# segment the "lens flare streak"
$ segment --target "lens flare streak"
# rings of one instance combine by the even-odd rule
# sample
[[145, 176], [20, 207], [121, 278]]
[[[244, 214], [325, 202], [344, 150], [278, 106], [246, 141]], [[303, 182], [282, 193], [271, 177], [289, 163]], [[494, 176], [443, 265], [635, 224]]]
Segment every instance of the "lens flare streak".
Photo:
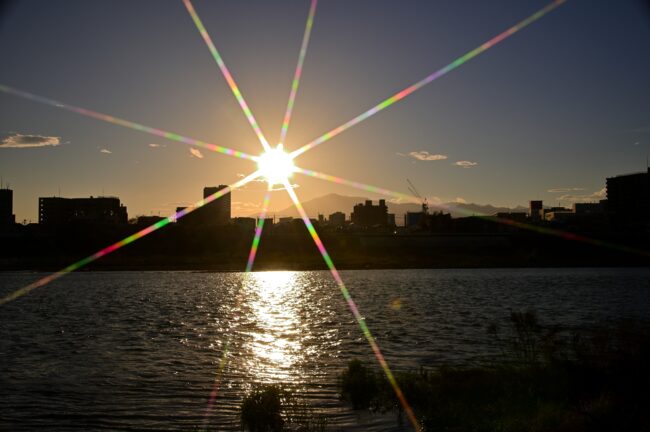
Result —
[[183, 0], [184, 4], [190, 15], [195, 25], [199, 31], [209, 50], [227, 82], [232, 92], [261, 143], [265, 150], [270, 150], [270, 146], [245, 100], [240, 90], [226, 65], [199, 17], [190, 0]]
[[412, 85], [408, 87], [388, 98], [361, 114], [340, 126], [331, 130], [323, 135], [293, 152], [291, 156], [295, 157], [329, 140], [335, 136], [354, 126], [395, 103], [408, 96], [417, 90], [432, 82], [496, 45], [527, 26], [536, 21], [565, 2], [567, 0], [556, 0], [530, 16], [476, 48], [468, 52], [447, 65]]
[[251, 247], [246, 267], [246, 272], [251, 272], [257, 253], [263, 229], [265, 221], [269, 206], [271, 190], [272, 185], [270, 185], [263, 200], [262, 209], [260, 214], [256, 225], [254, 238]]
[[364, 183], [353, 181], [316, 171], [295, 167], [295, 172], [334, 183], [348, 186], [368, 192], [380, 194], [416, 203], [420, 203], [421, 199], [412, 195], [402, 193]]
[[[454, 211], [469, 216], [476, 216], [491, 222], [502, 224], [546, 235], [606, 248], [635, 255], [646, 256], [650, 256], [650, 252], [643, 250], [608, 242], [563, 230], [535, 225], [494, 216], [477, 215], [474, 211], [469, 210], [459, 207], [440, 203], [435, 206], [449, 212]], [[368, 192], [380, 194], [410, 201], [416, 203], [420, 203], [421, 199], [417, 197], [393, 191], [368, 184], [349, 180], [331, 175], [311, 170], [296, 167], [294, 171], [299, 173], [338, 184], [345, 185]]]
[[0, 91], [29, 100], [70, 111], [81, 115], [146, 133], [173, 141], [179, 142], [203, 148], [212, 151], [243, 159], [254, 161], [255, 157], [251, 155], [225, 147], [213, 144], [176, 134], [168, 131], [147, 126], [141, 124], [91, 110], [71, 105], [52, 99], [40, 96], [4, 85], [0, 85]]
[[374, 337], [370, 331], [366, 323], [364, 318], [359, 311], [357, 306], [348, 290], [324, 245], [304, 209], [291, 185], [285, 181], [285, 187], [324, 260], [329, 269], [350, 309], [372, 349], [378, 361], [409, 419], [416, 431], [420, 431], [421, 429], [413, 411], [400, 388], [379, 347]]
[[62, 269], [57, 272], [40, 279], [0, 299], [0, 305], [10, 302], [32, 291], [60, 278], [89, 264], [141, 238], [146, 236], [159, 229], [181, 218], [195, 210], [217, 199], [230, 192], [234, 189], [242, 186], [260, 176], [258, 171], [242, 179], [230, 186], [220, 190], [213, 194], [159, 221], [154, 224], [115, 243]]
[[288, 103], [281, 130], [280, 143], [284, 143], [285, 142], [290, 122], [302, 72], [310, 37], [317, 5], [317, 0], [312, 0], [309, 12], [301, 47], [298, 61], [292, 85]]
[[[272, 191], [272, 187], [270, 184], [263, 200], [262, 209], [256, 225], [255, 233], [248, 259], [245, 272], [249, 274], [252, 270], [262, 233], [265, 219], [267, 214], [270, 201], [270, 196]], [[209, 418], [220, 388], [224, 369], [228, 362], [228, 357], [231, 336], [229, 336], [224, 343], [224, 351], [220, 360], [212, 390], [210, 394], [204, 420], [204, 425], [207, 429]], [[235, 302], [235, 309], [238, 310], [241, 303], [243, 290], [239, 288]]]

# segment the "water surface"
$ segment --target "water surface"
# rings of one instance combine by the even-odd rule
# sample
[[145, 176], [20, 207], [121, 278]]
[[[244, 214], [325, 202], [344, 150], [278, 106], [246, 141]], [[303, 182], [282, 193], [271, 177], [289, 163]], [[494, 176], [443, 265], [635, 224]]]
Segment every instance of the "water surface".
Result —
[[[329, 272], [204, 273], [182, 272], [84, 272], [72, 274], [0, 308], [0, 430], [71, 430], [196, 430], [206, 425], [212, 430], [239, 430], [238, 408], [244, 393], [258, 383], [282, 383], [290, 386], [313, 408], [327, 417], [333, 430], [402, 430], [391, 417], [358, 416], [338, 400], [337, 376], [351, 358], [373, 359], [373, 354]], [[629, 318], [642, 319], [650, 317], [650, 269], [488, 269], [484, 270], [397, 270], [343, 271], [342, 275], [392, 369], [434, 367], [443, 363], [468, 364], [484, 361], [501, 352], [485, 329], [492, 322], [505, 320], [511, 310], [535, 309], [543, 323], [577, 327]], [[33, 273], [1, 273], [0, 296], [13, 291], [43, 275]]]

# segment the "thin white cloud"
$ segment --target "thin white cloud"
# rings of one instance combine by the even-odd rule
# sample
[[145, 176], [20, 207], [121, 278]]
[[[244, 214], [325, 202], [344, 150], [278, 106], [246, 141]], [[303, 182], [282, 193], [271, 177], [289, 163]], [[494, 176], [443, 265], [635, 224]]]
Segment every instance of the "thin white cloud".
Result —
[[456, 197], [453, 202], [456, 203], [462, 204], [466, 204], [467, 202], [464, 198], [460, 197]]
[[189, 149], [191, 156], [194, 157], [201, 159], [204, 157], [202, 153], [197, 149], [192, 147], [192, 148]]
[[261, 210], [263, 204], [260, 202], [255, 203], [253, 202], [233, 201], [232, 204], [233, 211], [237, 213], [247, 213], [251, 212], [255, 210]]
[[106, 149], [102, 149], [101, 148], [100, 153], [107, 154], [112, 154], [112, 152], [110, 150]]
[[147, 145], [151, 148], [157, 148], [161, 147], [161, 145], [156, 143], [150, 143]]
[[454, 163], [453, 165], [458, 166], [464, 168], [469, 168], [477, 166], [478, 164], [479, 163], [465, 160], [461, 160]]
[[606, 198], [606, 188], [602, 188], [602, 189], [595, 192], [591, 194], [567, 194], [563, 195], [558, 198], [559, 201], [564, 201], [573, 203], [576, 202], [590, 202], [599, 201]]
[[0, 148], [35, 148], [60, 145], [60, 137], [52, 136], [31, 135], [27, 135], [15, 133], [15, 134], [4, 137], [0, 143]]
[[[420, 198], [414, 197], [412, 199], [407, 197], [401, 198], [391, 198], [387, 200], [389, 203], [398, 204], [408, 204], [410, 203], [421, 204], [422, 200]], [[436, 196], [430, 196], [426, 197], [427, 203], [433, 205], [440, 204], [442, 203], [442, 199]]]
[[[272, 191], [280, 191], [288, 189], [283, 185], [274, 185], [271, 190]], [[298, 184], [290, 184], [291, 189], [295, 189], [300, 187], [300, 185]]]
[[414, 151], [410, 152], [406, 155], [397, 153], [402, 156], [406, 156], [422, 161], [431, 161], [444, 160], [448, 158], [446, 155], [438, 154], [432, 154], [427, 151], [421, 150], [423, 151]]
[[557, 188], [552, 188], [547, 190], [547, 192], [552, 193], [563, 193], [579, 191], [584, 191], [585, 189], [584, 188], [576, 187], [559, 187]]

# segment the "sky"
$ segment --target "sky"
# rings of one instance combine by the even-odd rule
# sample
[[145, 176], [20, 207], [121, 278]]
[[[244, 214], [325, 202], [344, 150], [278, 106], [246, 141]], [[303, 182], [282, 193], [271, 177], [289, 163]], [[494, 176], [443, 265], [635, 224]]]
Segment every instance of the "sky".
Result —
[[[543, 18], [413, 94], [296, 159], [301, 167], [408, 193], [407, 177], [430, 202], [462, 201], [505, 206], [527, 205], [529, 199], [542, 199], [551, 204], [602, 199], [606, 177], [645, 170], [650, 141], [650, 6], [643, 0], [569, 0]], [[253, 154], [263, 150], [181, 0], [62, 0], [55, 2], [22, 0], [2, 4], [0, 22], [0, 84]], [[294, 150], [444, 66], [547, 5], [539, 0], [443, 1], [323, 0], [319, 2], [285, 148]], [[203, 186], [233, 183], [256, 168], [254, 163], [164, 139], [0, 92], [0, 174], [13, 190], [16, 221], [37, 221], [38, 197], [60, 195], [66, 197], [119, 196], [131, 215], [167, 214], [202, 197]], [[309, 0], [257, 1], [194, 0], [193, 4], [270, 143], [278, 141], [310, 4]], [[298, 175], [292, 178], [302, 201], [332, 193], [377, 198], [381, 196]], [[256, 181], [233, 193], [233, 215], [253, 215], [259, 211], [266, 186]], [[286, 193], [272, 193], [271, 212], [291, 205]]]

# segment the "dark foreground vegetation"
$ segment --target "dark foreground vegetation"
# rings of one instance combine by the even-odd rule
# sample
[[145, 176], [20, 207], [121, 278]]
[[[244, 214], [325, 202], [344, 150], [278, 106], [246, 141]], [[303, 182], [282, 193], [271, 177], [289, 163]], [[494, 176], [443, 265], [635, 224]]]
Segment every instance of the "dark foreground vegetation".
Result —
[[[529, 267], [632, 266], [650, 266], [649, 236], [640, 232], [584, 234], [598, 241], [585, 241], [541, 234], [526, 230], [505, 229], [499, 224], [485, 222], [465, 232], [404, 234], [361, 232], [338, 232], [315, 227], [339, 269], [425, 268]], [[234, 225], [205, 230], [179, 224], [171, 224], [87, 266], [91, 270], [192, 270], [241, 271], [245, 268], [254, 233]], [[132, 225], [98, 228], [90, 226], [42, 227], [24, 227], [12, 233], [0, 233], [0, 270], [58, 270], [132, 234], [146, 226]], [[265, 229], [255, 264], [255, 270], [318, 270], [327, 268], [303, 222], [292, 223]]]
[[[514, 313], [510, 317], [511, 329], [503, 336], [496, 325], [490, 326], [490, 331], [503, 349], [503, 359], [480, 367], [463, 368], [443, 367], [436, 370], [423, 370], [396, 374], [400, 386], [426, 431], [567, 431], [650, 431], [650, 332], [646, 326], [637, 322], [620, 323], [614, 326], [571, 332], [540, 326], [533, 312]], [[380, 372], [354, 359], [341, 377], [341, 396], [356, 409], [395, 411], [399, 419], [403, 417], [400, 406], [391, 387]]]
[[327, 430], [327, 420], [322, 414], [318, 414], [308, 405], [296, 396], [295, 392], [279, 385], [263, 385], [252, 390], [244, 399], [241, 406], [241, 427], [251, 432], [278, 432], [282, 431], [311, 432], [323, 432]]
[[[460, 368], [445, 366], [435, 369], [396, 373], [397, 381], [419, 420], [424, 431], [527, 432], [650, 431], [650, 328], [646, 323], [628, 322], [588, 329], [571, 330], [541, 326], [534, 312], [512, 312], [504, 330], [493, 323], [488, 330], [502, 350], [501, 358], [480, 366]], [[325, 417], [314, 414], [313, 410], [281, 386], [268, 385], [254, 389], [243, 401], [241, 409], [242, 428], [254, 432], [303, 431], [330, 431]], [[357, 410], [395, 414], [395, 421], [405, 423], [406, 418], [392, 388], [381, 371], [373, 365], [353, 359], [340, 377], [341, 398]]]

